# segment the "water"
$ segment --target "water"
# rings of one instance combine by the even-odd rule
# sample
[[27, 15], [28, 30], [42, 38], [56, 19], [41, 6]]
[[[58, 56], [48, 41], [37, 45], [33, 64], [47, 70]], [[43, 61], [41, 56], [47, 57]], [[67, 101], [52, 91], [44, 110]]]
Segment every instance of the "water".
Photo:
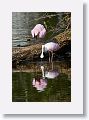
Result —
[[15, 47], [19, 45], [22, 46], [28, 45], [28, 43], [27, 38], [28, 40], [30, 36], [31, 38], [31, 29], [35, 26], [35, 22], [32, 22], [30, 21], [38, 17], [38, 13], [34, 14], [36, 13], [31, 14], [27, 12], [13, 12], [12, 15], [12, 46]]
[[12, 101], [15, 102], [70, 102], [71, 100], [71, 75], [70, 62], [62, 61], [63, 62], [56, 61], [52, 63], [49, 63], [45, 61], [43, 62], [29, 63], [18, 66], [17, 69], [13, 69], [12, 77], [13, 79], [13, 86]]

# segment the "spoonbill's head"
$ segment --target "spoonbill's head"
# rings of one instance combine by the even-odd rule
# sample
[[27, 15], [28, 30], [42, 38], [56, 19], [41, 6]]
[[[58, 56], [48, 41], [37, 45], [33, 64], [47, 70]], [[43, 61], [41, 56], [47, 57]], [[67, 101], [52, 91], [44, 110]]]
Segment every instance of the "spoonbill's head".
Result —
[[33, 29], [31, 32], [33, 38], [35, 38], [39, 35], [39, 31], [37, 29]]
[[40, 58], [44, 58], [43, 51], [44, 53], [45, 45], [42, 45], [42, 52], [40, 56]]
[[35, 35], [36, 37], [39, 33], [38, 29], [35, 29]]
[[46, 34], [46, 29], [45, 28], [40, 32], [39, 33], [39, 38], [44, 38]]

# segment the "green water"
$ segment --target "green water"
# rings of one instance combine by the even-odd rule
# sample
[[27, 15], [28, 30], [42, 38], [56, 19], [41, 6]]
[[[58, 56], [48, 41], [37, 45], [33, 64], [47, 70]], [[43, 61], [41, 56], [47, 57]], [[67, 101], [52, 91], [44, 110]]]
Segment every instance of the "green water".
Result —
[[[15, 102], [71, 102], [71, 77], [70, 62], [66, 62], [61, 61], [63, 62], [55, 62], [51, 63], [45, 62], [41, 62], [24, 64], [20, 66], [19, 66], [15, 69], [13, 69], [12, 78], [13, 78], [12, 83], [13, 87], [12, 96], [12, 101]], [[51, 79], [48, 75], [47, 77], [47, 74], [49, 71], [51, 75]], [[41, 84], [40, 80], [43, 80], [43, 87]], [[33, 85], [33, 81], [35, 78], [35, 86]], [[43, 72], [41, 68], [45, 68], [43, 70]], [[54, 78], [52, 78], [53, 74], [54, 76]]]

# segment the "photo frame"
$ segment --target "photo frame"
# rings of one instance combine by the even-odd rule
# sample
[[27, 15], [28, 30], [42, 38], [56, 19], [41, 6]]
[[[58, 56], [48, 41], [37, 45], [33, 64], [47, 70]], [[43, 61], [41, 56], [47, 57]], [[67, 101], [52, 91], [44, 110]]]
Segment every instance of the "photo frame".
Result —
[[[3, 15], [1, 19], [1, 23], [2, 33], [1, 37], [3, 40], [1, 46], [0, 45], [1, 51], [1, 78], [3, 79], [1, 82], [0, 88], [1, 100], [1, 107], [0, 112], [4, 114], [83, 114], [83, 5], [82, 1], [78, 0], [79, 1], [70, 1], [72, 0], [62, 1], [62, 0], [55, 2], [54, 0], [50, 2], [51, 1], [44, 1], [38, 0], [40, 1], [31, 0], [30, 2], [28, 1], [19, 1], [15, 0], [13, 1], [9, 0], [7, 3], [4, 1], [2, 1], [1, 11], [3, 11]], [[12, 102], [12, 12], [71, 12], [71, 102]], [[4, 8], [3, 9], [4, 2], [6, 3]], [[4, 47], [2, 45], [3, 43]], [[50, 3], [50, 8], [49, 6]]]

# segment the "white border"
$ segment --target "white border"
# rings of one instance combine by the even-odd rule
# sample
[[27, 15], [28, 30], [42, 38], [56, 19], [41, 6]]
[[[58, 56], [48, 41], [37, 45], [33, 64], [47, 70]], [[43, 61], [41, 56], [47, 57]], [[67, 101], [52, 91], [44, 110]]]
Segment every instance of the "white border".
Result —
[[[6, 114], [83, 114], [83, 7], [82, 0], [64, 0], [66, 1], [60, 0], [47, 0], [49, 1], [43, 0], [6, 0], [2, 0], [2, 3], [0, 3], [0, 12], [2, 17], [0, 17], [0, 38], [1, 42], [0, 45], [0, 71], [1, 75], [0, 92], [0, 112]], [[71, 38], [71, 44], [72, 42], [71, 49], [71, 54], [72, 52], [71, 59], [71, 68], [72, 66], [71, 73], [71, 98], [72, 96], [71, 102], [12, 102], [12, 12], [19, 12], [17, 11], [22, 12], [36, 12], [42, 12], [46, 11], [46, 12], [50, 11], [57, 12], [71, 12]]]

